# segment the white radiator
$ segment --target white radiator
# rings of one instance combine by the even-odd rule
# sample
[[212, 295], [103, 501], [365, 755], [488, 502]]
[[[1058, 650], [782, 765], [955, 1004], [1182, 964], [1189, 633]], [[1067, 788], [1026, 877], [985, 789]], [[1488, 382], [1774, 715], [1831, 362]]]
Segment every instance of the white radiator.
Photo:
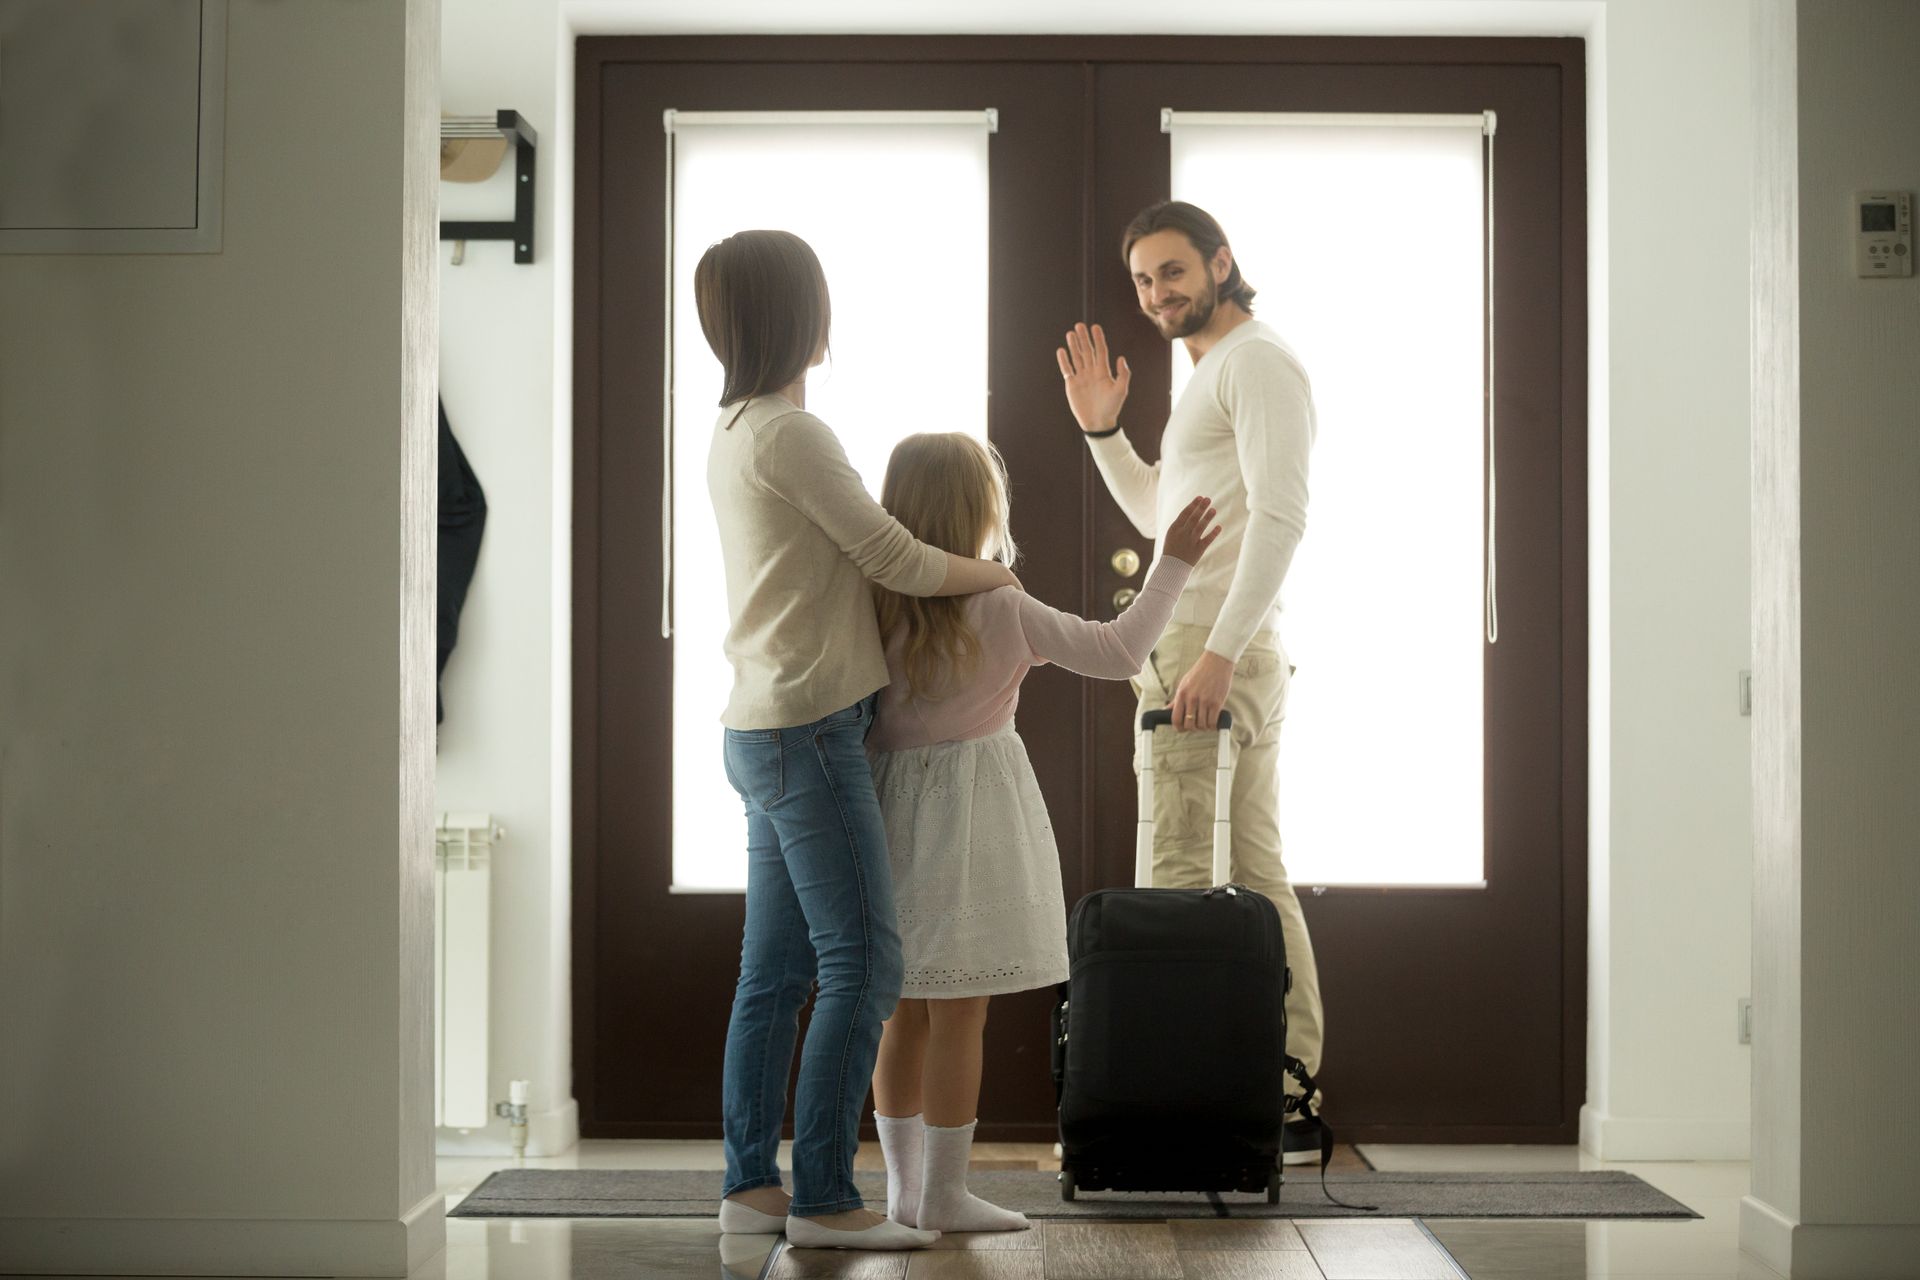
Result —
[[490, 1120], [488, 1069], [490, 887], [493, 846], [506, 833], [485, 813], [443, 813], [436, 829], [435, 1000], [435, 1103], [437, 1124], [463, 1130], [484, 1128]]

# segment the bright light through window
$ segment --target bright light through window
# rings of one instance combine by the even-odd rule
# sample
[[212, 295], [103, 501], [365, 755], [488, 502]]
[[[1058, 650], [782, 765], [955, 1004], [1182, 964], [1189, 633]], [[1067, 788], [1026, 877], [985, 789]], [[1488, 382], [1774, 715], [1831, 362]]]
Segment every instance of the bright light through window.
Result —
[[[1480, 129], [1362, 125], [1181, 125], [1172, 128], [1172, 192], [1218, 217], [1257, 296], [1256, 310], [1299, 354], [1311, 381], [1318, 419], [1307, 533], [1284, 586], [1282, 640], [1296, 667], [1281, 744], [1282, 832], [1290, 876], [1296, 884], [1473, 884], [1483, 880], [1484, 172]], [[1184, 349], [1176, 343], [1174, 395], [1191, 375]]]
[[988, 133], [984, 111], [972, 123], [705, 123], [676, 130], [673, 217], [674, 469], [673, 885], [683, 891], [744, 889], [746, 827], [739, 798], [723, 776], [720, 719], [733, 676], [722, 650], [729, 612], [705, 472], [722, 374], [700, 331], [692, 290], [693, 269], [707, 246], [742, 228], [784, 229], [805, 238], [819, 256], [830, 287], [833, 312], [830, 361], [809, 376], [807, 408], [835, 428], [853, 464], [877, 496], [892, 445], [914, 431], [964, 431], [985, 437], [987, 416]]

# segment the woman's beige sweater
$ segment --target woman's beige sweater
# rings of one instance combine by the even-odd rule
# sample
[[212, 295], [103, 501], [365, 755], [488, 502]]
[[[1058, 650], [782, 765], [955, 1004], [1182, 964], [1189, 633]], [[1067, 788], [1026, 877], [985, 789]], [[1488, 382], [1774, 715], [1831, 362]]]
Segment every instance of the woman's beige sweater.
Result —
[[724, 648], [736, 676], [721, 722], [733, 730], [759, 730], [806, 725], [857, 702], [890, 681], [868, 582], [910, 595], [932, 596], [946, 581], [945, 553], [918, 541], [871, 497], [829, 426], [782, 398], [769, 395], [723, 409], [716, 422], [708, 462], [708, 487], [717, 519], [731, 621]]

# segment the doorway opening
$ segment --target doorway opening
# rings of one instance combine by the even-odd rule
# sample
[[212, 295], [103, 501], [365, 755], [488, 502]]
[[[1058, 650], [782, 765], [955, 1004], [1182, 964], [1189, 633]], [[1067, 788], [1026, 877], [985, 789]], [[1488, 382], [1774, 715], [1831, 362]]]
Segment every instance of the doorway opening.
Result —
[[[1100, 320], [1136, 372], [1125, 425], [1148, 458], [1181, 372], [1168, 346], [1139, 317], [1118, 253], [1118, 231], [1138, 208], [1187, 191], [1220, 214], [1263, 307], [1306, 358], [1323, 416], [1310, 527], [1285, 596], [1288, 647], [1308, 649], [1296, 689], [1298, 753], [1281, 785], [1308, 825], [1284, 818], [1295, 882], [1324, 888], [1307, 900], [1328, 1011], [1328, 1085], [1342, 1131], [1364, 1141], [1573, 1141], [1584, 1093], [1586, 852], [1584, 57], [1578, 40], [589, 38], [580, 44], [580, 215], [576, 257], [574, 950], [576, 1090], [585, 1137], [717, 1136], [715, 1082], [737, 951], [741, 900], [730, 892], [675, 892], [681, 846], [707, 839], [728, 855], [718, 807], [676, 793], [681, 755], [717, 757], [722, 674], [696, 675], [684, 574], [672, 548], [701, 538], [704, 440], [666, 432], [669, 345], [698, 335], [669, 332], [668, 281], [689, 249], [670, 237], [666, 112], [996, 112], [985, 146], [985, 264], [976, 280], [925, 241], [889, 282], [899, 325], [952, 317], [983, 348], [985, 396], [960, 388], [943, 409], [984, 412], [985, 431], [1008, 459], [1027, 588], [1057, 607], [1112, 617], [1117, 549], [1148, 550], [1103, 492], [1062, 402], [1051, 351], [1075, 320]], [[1498, 178], [1488, 189], [1483, 136], [1462, 136], [1452, 162], [1404, 154], [1397, 169], [1313, 180], [1321, 208], [1252, 183], [1207, 189], [1207, 164], [1162, 126], [1167, 112], [1498, 116]], [[1128, 692], [1042, 671], [1023, 690], [1021, 723], [1057, 833], [1067, 898], [1131, 879], [1132, 794]], [[995, 1007], [981, 1133], [1001, 1140], [1042, 1140], [1053, 1132], [1043, 992]], [[1484, 641], [1486, 539], [1496, 492], [1500, 640]], [[894, 406], [823, 408], [823, 417], [851, 439]], [[1255, 173], [1310, 164], [1299, 134], [1287, 159], [1214, 159]], [[859, 268], [827, 265], [837, 308], [858, 291]], [[849, 334], [837, 325], [833, 388], [851, 380]], [[1355, 848], [1399, 859], [1361, 876]], [[1451, 310], [1415, 311], [1415, 293], [1444, 295]], [[1327, 745], [1309, 758], [1315, 695]], [[1302, 222], [1286, 225], [1258, 212], [1279, 200]], [[1416, 510], [1412, 523], [1383, 524], [1381, 507]], [[1318, 255], [1302, 244], [1356, 236]]]

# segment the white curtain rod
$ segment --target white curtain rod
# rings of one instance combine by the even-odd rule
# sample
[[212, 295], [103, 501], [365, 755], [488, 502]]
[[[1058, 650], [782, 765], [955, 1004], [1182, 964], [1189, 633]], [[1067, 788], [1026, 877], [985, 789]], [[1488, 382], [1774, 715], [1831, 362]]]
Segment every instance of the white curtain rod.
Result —
[[1175, 126], [1325, 126], [1430, 127], [1474, 128], [1491, 137], [1496, 132], [1497, 114], [1491, 110], [1468, 114], [1339, 113], [1188, 112], [1164, 108], [1161, 114], [1162, 133], [1170, 133]]
[[705, 126], [826, 125], [928, 125], [982, 126], [990, 133], [997, 133], [998, 111], [992, 108], [970, 111], [682, 111], [667, 109], [663, 114], [663, 128], [670, 134], [681, 128]]

